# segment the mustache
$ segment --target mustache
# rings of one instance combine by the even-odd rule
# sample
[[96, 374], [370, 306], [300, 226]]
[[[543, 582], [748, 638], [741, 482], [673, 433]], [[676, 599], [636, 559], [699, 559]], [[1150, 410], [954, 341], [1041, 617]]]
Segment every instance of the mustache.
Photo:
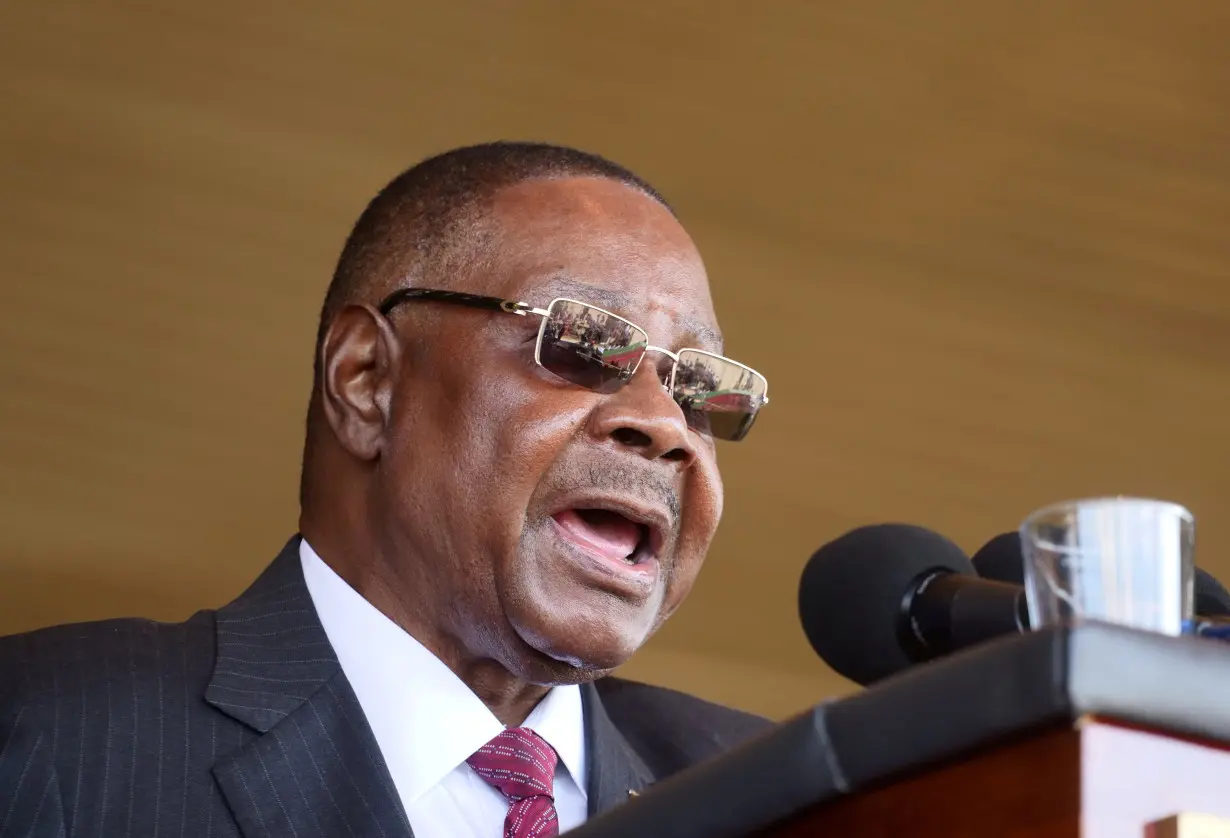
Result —
[[567, 469], [565, 474], [577, 476], [574, 480], [563, 479], [555, 482], [573, 489], [579, 484], [614, 493], [626, 494], [655, 501], [666, 508], [677, 527], [682, 511], [682, 504], [675, 480], [660, 471], [647, 467], [637, 467], [627, 463], [601, 463], [589, 462], [572, 469]]

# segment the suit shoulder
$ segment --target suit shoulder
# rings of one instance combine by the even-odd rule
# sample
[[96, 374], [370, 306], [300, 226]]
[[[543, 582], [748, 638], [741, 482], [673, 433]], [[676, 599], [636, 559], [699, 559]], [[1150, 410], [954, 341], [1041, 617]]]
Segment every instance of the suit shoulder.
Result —
[[614, 724], [637, 751], [652, 764], [659, 777], [714, 757], [769, 729], [774, 724], [768, 719], [721, 705], [675, 690], [609, 676], [594, 683], [604, 708]]
[[611, 717], [650, 714], [659, 720], [675, 722], [673, 729], [711, 730], [723, 738], [744, 739], [766, 730], [774, 724], [764, 717], [727, 707], [672, 689], [614, 677], [600, 679], [595, 685]]
[[213, 667], [214, 627], [213, 612], [203, 611], [178, 624], [131, 618], [62, 625], [0, 637], [0, 716], [15, 703], [27, 710], [54, 703], [68, 693], [85, 698], [106, 693], [120, 683], [130, 683], [133, 690], [170, 681], [194, 680]]

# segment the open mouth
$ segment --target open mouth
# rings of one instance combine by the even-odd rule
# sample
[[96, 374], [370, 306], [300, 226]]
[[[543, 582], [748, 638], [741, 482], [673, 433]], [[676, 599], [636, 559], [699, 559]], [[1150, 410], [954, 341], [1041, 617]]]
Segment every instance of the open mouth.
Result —
[[638, 522], [616, 511], [597, 508], [572, 508], [563, 510], [552, 516], [556, 523], [568, 538], [582, 548], [603, 558], [633, 566], [637, 565], [653, 557], [656, 551], [654, 527]]

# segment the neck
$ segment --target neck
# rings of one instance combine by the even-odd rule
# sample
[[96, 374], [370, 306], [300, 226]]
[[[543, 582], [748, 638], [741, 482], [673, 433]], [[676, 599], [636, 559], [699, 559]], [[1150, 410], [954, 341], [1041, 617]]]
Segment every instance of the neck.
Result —
[[483, 702], [497, 719], [507, 727], [520, 726], [549, 691], [549, 687], [528, 683], [514, 677], [503, 666], [492, 660], [471, 662], [459, 668], [446, 661], [457, 675]]
[[[373, 546], [355, 547], [345, 539], [331, 538], [327, 530], [314, 526], [305, 514], [300, 521], [300, 532], [321, 558], [355, 591], [443, 662], [488, 708], [501, 723], [509, 727], [521, 725], [551, 688], [531, 683], [517, 677], [493, 657], [473, 655], [455, 634], [442, 630], [443, 621], [438, 618], [431, 603], [446, 601], [435, 595], [430, 579], [417, 579], [409, 586], [390, 571], [382, 571], [377, 563], [367, 560], [377, 554]], [[421, 593], [412, 601], [397, 592], [407, 588]]]

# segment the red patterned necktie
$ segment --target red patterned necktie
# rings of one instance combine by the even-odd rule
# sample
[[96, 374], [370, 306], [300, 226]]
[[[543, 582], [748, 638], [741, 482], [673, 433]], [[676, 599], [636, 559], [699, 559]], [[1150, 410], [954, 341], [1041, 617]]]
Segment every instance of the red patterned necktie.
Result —
[[499, 734], [466, 761], [480, 777], [501, 792], [511, 804], [504, 823], [504, 838], [553, 838], [558, 835], [559, 827], [553, 794], [553, 780], [558, 758], [553, 748], [533, 731], [525, 728], [510, 728]]

